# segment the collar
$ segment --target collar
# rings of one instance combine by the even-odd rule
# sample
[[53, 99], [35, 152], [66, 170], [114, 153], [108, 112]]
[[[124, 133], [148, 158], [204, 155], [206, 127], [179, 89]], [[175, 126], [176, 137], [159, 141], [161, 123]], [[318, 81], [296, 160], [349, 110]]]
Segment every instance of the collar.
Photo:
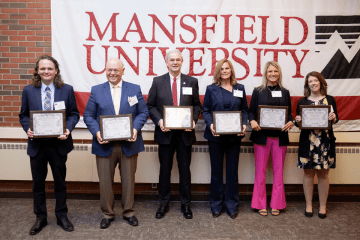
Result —
[[51, 92], [54, 92], [55, 88], [55, 86], [53, 82], [49, 85], [48, 86], [43, 83], [41, 83], [41, 92], [45, 92], [46, 87], [49, 87]]
[[[122, 80], [117, 84], [118, 88], [122, 88], [122, 84], [123, 80]], [[109, 84], [111, 89], [113, 89], [115, 85], [108, 81]]]

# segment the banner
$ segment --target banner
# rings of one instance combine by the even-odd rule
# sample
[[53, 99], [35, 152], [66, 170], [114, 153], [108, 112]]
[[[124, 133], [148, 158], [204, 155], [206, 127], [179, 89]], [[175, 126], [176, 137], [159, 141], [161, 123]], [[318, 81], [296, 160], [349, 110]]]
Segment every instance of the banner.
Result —
[[167, 72], [164, 58], [167, 50], [176, 48], [182, 52], [184, 61], [181, 72], [198, 78], [200, 95], [203, 97], [207, 85], [212, 83], [215, 66], [218, 61], [225, 57], [232, 61], [238, 82], [245, 86], [246, 93], [249, 98], [254, 88], [260, 85], [264, 66], [267, 61], [278, 61], [282, 69], [284, 87], [289, 89], [292, 99], [294, 113], [297, 102], [303, 96], [305, 75], [311, 71], [321, 72], [326, 78], [328, 85], [328, 94], [335, 96], [341, 122], [342, 130], [359, 130], [360, 108], [360, 18], [358, 1], [296, 0], [278, 1], [256, 0], [241, 1], [233, 0], [190, 0], [174, 1], [158, 0], [154, 1], [144, 0], [121, 1], [109, 0], [98, 1], [94, 0], [53, 0], [51, 4], [52, 38], [52, 54], [60, 63], [61, 74], [65, 82], [74, 87], [79, 110], [83, 113], [90, 93], [91, 87], [106, 81], [105, 66], [106, 60], [117, 56], [124, 62], [125, 70], [123, 80], [140, 85], [145, 99], [151, 86], [153, 78]]

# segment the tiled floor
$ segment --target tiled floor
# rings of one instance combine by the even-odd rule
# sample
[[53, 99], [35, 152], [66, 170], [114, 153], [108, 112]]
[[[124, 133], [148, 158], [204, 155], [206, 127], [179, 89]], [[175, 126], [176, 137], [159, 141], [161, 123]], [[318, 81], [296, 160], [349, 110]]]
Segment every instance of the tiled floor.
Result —
[[[190, 220], [185, 220], [180, 212], [180, 202], [174, 202], [170, 203], [170, 210], [162, 220], [153, 218], [159, 203], [153, 201], [137, 200], [135, 204], [136, 215], [139, 220], [139, 226], [135, 227], [130, 226], [119, 215], [108, 229], [100, 229], [99, 224], [102, 217], [99, 207], [99, 200], [68, 200], [69, 218], [75, 226], [75, 231], [70, 233], [66, 232], [56, 225], [54, 210], [55, 200], [48, 200], [48, 225], [37, 236], [30, 236], [28, 233], [35, 220], [35, 216], [32, 212], [32, 199], [13, 199], [1, 198], [0, 203], [0, 239], [132, 239], [315, 239], [335, 239], [346, 240], [360, 239], [360, 202], [343, 202], [339, 203], [333, 202], [328, 203], [328, 217], [322, 221], [315, 213], [314, 218], [305, 218], [304, 213], [304, 202], [289, 202], [286, 210], [276, 217], [272, 216], [262, 217], [250, 208], [250, 202], [240, 202], [240, 213], [234, 221], [224, 213], [217, 219], [212, 217], [208, 202], [196, 202], [192, 203], [194, 218]], [[116, 200], [116, 213], [120, 214], [120, 202]], [[315, 212], [319, 204], [314, 204]]]

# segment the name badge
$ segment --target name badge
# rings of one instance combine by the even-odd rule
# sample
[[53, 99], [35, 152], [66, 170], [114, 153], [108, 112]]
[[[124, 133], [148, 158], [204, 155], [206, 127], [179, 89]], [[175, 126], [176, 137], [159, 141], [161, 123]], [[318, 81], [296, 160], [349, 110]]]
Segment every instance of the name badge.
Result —
[[138, 100], [135, 94], [133, 97], [128, 97], [128, 100], [130, 107], [138, 103]]
[[233, 96], [236, 97], [243, 98], [243, 91], [241, 90], [234, 90], [233, 92]]
[[182, 89], [183, 95], [192, 95], [192, 87], [183, 87]]
[[272, 92], [272, 97], [282, 97], [282, 92], [280, 91], [272, 91], [271, 94]]
[[54, 109], [57, 110], [64, 110], [65, 108], [65, 102], [64, 101], [60, 101], [58, 102], [54, 102]]

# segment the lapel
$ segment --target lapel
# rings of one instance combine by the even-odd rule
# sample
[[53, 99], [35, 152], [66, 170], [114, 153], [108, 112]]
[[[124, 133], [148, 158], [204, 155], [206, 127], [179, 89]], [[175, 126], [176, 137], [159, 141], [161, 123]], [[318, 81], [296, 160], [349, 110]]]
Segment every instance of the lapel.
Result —
[[180, 76], [180, 80], [181, 80], [179, 85], [180, 87], [180, 102], [179, 106], [182, 106], [183, 104], [183, 91], [182, 91], [184, 86], [187, 87], [188, 87], [188, 81], [186, 77], [187, 76], [181, 73]]
[[267, 105], [267, 102], [269, 91], [267, 88], [266, 86], [266, 88], [262, 90], [262, 91], [259, 95], [260, 97], [258, 105]]
[[166, 98], [167, 98], [164, 104], [167, 102], [173, 103], [172, 98], [172, 92], [170, 84], [171, 84], [170, 78], [170, 74], [168, 73], [164, 75], [162, 79], [162, 83]]
[[125, 111], [128, 106], [129, 106], [128, 99], [128, 89], [127, 91], [128, 85], [126, 81], [125, 83], [122, 79], [123, 82], [122, 83], [121, 93], [120, 108], [119, 114], [124, 114], [128, 111]]
[[111, 95], [110, 86], [108, 82], [105, 82], [103, 85], [103, 95], [105, 99], [107, 105], [111, 108], [110, 111], [112, 115], [115, 115], [115, 112], [113, 103]]
[[[237, 99], [237, 97], [233, 96], [231, 99], [230, 109], [233, 109], [233, 107]], [[234, 95], [234, 90], [238, 90], [239, 86], [238, 85], [234, 85], [236, 86], [233, 86], [233, 90], [232, 94]]]
[[214, 94], [217, 101], [218, 101], [219, 105], [220, 106], [222, 111], [224, 111], [224, 104], [222, 95], [221, 91], [221, 87], [217, 85], [214, 85], [214, 87], [213, 94]]
[[62, 89], [63, 88], [59, 88], [55, 87], [54, 103], [59, 101]]
[[42, 106], [41, 93], [41, 87], [33, 87], [34, 91], [35, 99], [37, 104], [37, 108], [38, 110], [42, 110]]

